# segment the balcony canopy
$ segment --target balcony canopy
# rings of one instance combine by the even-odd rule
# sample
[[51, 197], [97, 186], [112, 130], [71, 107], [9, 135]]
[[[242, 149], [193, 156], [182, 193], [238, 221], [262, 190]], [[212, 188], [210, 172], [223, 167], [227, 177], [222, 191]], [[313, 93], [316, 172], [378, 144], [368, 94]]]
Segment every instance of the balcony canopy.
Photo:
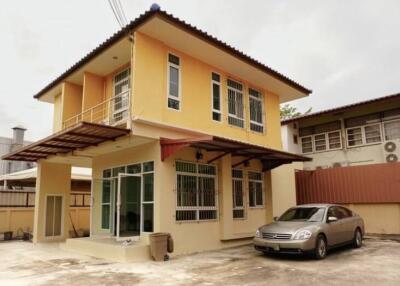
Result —
[[160, 140], [161, 148], [161, 159], [164, 160], [179, 150], [186, 147], [191, 147], [212, 152], [221, 152], [217, 156], [212, 159], [208, 160], [208, 164], [228, 154], [235, 156], [239, 156], [244, 158], [241, 162], [235, 163], [232, 167], [238, 166], [256, 158], [261, 161], [263, 165], [263, 171], [270, 170], [284, 164], [295, 162], [311, 161], [312, 159], [307, 157], [282, 151], [246, 143], [215, 136], [201, 136], [201, 137], [186, 139], [169, 139], [163, 138]]
[[127, 129], [99, 124], [85, 122], [81, 122], [74, 126], [54, 134], [17, 150], [2, 157], [3, 160], [26, 161], [36, 161], [40, 159], [44, 159], [52, 155], [56, 155], [62, 153], [68, 153], [91, 146], [95, 146], [106, 141], [113, 140], [119, 137], [129, 134], [130, 130]]

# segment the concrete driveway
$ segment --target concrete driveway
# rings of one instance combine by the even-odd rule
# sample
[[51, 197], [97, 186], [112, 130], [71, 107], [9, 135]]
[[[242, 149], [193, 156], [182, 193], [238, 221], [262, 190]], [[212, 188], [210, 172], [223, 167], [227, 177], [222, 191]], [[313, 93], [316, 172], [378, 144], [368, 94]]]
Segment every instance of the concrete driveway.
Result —
[[0, 285], [152, 285], [296, 285], [400, 285], [400, 243], [394, 241], [367, 239], [361, 249], [343, 248], [333, 252], [324, 261], [316, 261], [309, 258], [280, 256], [274, 257], [264, 256], [254, 251], [252, 246], [247, 246], [178, 257], [166, 262], [124, 263], [117, 263], [80, 255], [60, 250], [57, 245], [35, 246], [31, 243], [17, 242], [0, 243]]

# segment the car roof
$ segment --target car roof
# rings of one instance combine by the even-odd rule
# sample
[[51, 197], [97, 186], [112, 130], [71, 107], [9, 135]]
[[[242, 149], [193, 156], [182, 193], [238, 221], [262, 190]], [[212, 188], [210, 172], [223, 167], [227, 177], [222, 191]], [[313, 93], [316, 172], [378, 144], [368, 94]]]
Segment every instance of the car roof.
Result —
[[326, 208], [332, 206], [340, 206], [336, 204], [324, 204], [318, 203], [314, 203], [312, 204], [308, 204], [298, 205], [294, 207], [317, 207]]

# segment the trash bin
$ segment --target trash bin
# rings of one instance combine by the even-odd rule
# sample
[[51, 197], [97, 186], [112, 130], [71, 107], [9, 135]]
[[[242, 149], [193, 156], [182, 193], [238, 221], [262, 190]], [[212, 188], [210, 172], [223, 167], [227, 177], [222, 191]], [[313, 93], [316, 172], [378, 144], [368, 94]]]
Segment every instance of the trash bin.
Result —
[[7, 231], [5, 232], [4, 233], [4, 240], [11, 240], [12, 238], [13, 232], [11, 231]]
[[154, 233], [150, 235], [150, 249], [151, 255], [155, 261], [164, 261], [169, 259], [167, 252], [168, 252], [168, 240], [170, 236], [170, 234], [166, 233]]

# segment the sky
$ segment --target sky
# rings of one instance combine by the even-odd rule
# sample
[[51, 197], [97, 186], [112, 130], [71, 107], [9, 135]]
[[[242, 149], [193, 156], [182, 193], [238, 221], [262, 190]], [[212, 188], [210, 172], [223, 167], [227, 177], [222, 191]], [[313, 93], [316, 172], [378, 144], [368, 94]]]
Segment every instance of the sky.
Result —
[[[313, 1], [281, 0], [269, 1], [209, 0], [193, 1], [164, 0], [157, 2], [162, 9], [211, 34], [285, 75], [313, 91], [309, 97], [290, 102], [302, 112], [310, 107], [316, 111], [400, 92], [400, 38], [398, 34], [400, 29], [400, 1], [339, 0]], [[103, 41], [119, 29], [107, 0], [48, 0], [24, 1], [14, 0], [1, 3], [0, 12], [0, 136], [10, 136], [12, 126], [21, 125], [28, 129], [25, 139], [36, 140], [52, 134], [52, 105], [33, 99], [33, 95]], [[148, 9], [154, 1], [120, 0], [129, 21]]]

